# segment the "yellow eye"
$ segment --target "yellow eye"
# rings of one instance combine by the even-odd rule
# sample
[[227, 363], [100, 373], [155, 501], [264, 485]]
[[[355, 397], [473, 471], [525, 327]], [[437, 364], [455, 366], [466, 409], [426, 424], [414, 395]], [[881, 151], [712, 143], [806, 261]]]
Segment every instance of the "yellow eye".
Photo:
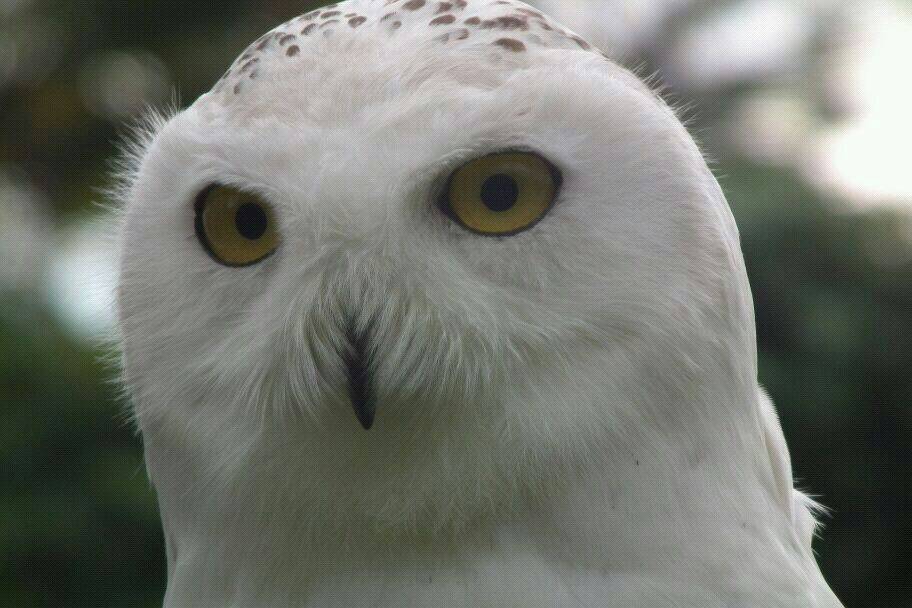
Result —
[[561, 183], [560, 173], [552, 164], [537, 154], [517, 151], [491, 154], [469, 162], [453, 173], [445, 190], [442, 206], [446, 213], [465, 228], [477, 233], [494, 236], [512, 235], [530, 228], [547, 214], [556, 199]]
[[261, 261], [276, 250], [279, 240], [275, 218], [271, 206], [259, 196], [227, 186], [212, 185], [199, 195], [196, 202], [196, 230], [199, 240], [214, 259], [227, 266], [246, 266]]

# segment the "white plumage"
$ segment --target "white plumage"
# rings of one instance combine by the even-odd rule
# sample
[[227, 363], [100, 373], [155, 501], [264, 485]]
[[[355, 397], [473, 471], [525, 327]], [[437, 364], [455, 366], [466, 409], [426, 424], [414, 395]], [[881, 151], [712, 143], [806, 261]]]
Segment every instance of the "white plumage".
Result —
[[[125, 380], [145, 442], [148, 470], [158, 492], [168, 548], [167, 607], [500, 606], [545, 607], [838, 607], [813, 558], [813, 503], [793, 488], [788, 452], [773, 407], [758, 385], [753, 310], [735, 225], [722, 193], [696, 146], [671, 110], [635, 77], [534, 9], [515, 1], [352, 0], [290, 21], [253, 44], [212, 91], [172, 118], [155, 121], [124, 184], [118, 300]], [[459, 168], [505, 150], [545, 160], [556, 192], [552, 207], [513, 236], [480, 236], [470, 217], [442, 212]], [[224, 263], [242, 248], [219, 250], [219, 218], [205, 216], [212, 186], [246, 194], [270, 208], [278, 245], [273, 254], [248, 265]], [[251, 242], [261, 237], [266, 215], [232, 225]], [[539, 197], [521, 181], [516, 196]]]

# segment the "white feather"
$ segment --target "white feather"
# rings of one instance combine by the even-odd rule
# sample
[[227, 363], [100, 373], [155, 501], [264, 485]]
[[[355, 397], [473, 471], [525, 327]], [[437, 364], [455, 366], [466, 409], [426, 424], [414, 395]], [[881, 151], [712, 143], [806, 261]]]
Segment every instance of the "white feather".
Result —
[[[753, 310], [736, 228], [723, 195], [698, 149], [671, 109], [635, 77], [520, 2], [397, 2], [350, 0], [328, 15], [286, 23], [239, 62], [213, 92], [154, 128], [130, 157], [119, 216], [121, 252], [118, 297], [125, 380], [144, 439], [149, 472], [158, 492], [168, 548], [169, 578], [166, 607], [351, 606], [838, 607], [813, 558], [811, 502], [793, 489], [788, 453], [772, 406], [757, 384]], [[504, 240], [463, 232], [434, 203], [443, 179], [463, 161], [486, 152], [516, 147], [534, 149], [562, 170], [565, 182], [554, 210], [532, 230]], [[273, 203], [283, 237], [278, 253], [254, 267], [225, 268], [209, 258], [194, 235], [194, 197], [215, 181], [259, 192]], [[346, 313], [360, 326], [372, 323], [378, 411], [374, 428], [365, 432], [352, 414], [343, 362]], [[526, 26], [497, 18], [526, 15]], [[431, 24], [439, 15], [454, 15], [453, 23]]]

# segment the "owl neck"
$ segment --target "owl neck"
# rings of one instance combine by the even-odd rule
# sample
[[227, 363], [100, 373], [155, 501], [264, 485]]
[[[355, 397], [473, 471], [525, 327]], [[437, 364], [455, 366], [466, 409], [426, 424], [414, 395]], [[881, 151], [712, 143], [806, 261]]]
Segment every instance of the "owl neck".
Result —
[[[533, 537], [556, 540], [547, 549], [558, 561], [580, 565], [581, 560], [593, 569], [611, 568], [666, 580], [669, 573], [680, 576], [681, 583], [715, 585], [719, 596], [736, 593], [725, 586], [736, 580], [746, 584], [769, 584], [782, 590], [801, 583], [791, 591], [797, 599], [813, 588], [826, 589], [810, 548], [814, 521], [801, 496], [793, 490], [791, 465], [780, 426], [768, 398], [756, 382], [756, 372], [750, 365], [745, 370], [743, 354], [729, 352], [697, 362], [703, 372], [682, 383], [678, 374], [675, 385], [660, 378], [636, 389], [635, 416], [612, 432], [609, 449], [596, 452], [567, 490], [539, 510], [528, 525]], [[706, 581], [706, 571], [720, 574], [719, 581]], [[663, 354], [643, 353], [653, 363]]]

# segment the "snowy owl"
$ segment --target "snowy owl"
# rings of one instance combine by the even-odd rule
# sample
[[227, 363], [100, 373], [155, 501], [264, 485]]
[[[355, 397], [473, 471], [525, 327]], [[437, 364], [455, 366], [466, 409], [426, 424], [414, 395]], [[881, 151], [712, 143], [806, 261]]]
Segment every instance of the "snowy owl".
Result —
[[737, 231], [723, 195], [699, 150], [674, 113], [652, 90], [581, 38], [531, 7], [515, 0], [350, 0], [294, 18], [251, 44], [212, 90], [183, 111], [154, 121], [136, 147], [120, 193], [118, 307], [125, 386], [132, 398], [163, 520], [168, 564], [167, 607], [692, 607], [840, 607], [822, 577], [811, 549], [814, 503], [794, 489], [789, 456], [773, 406], [758, 385], [753, 311]]

